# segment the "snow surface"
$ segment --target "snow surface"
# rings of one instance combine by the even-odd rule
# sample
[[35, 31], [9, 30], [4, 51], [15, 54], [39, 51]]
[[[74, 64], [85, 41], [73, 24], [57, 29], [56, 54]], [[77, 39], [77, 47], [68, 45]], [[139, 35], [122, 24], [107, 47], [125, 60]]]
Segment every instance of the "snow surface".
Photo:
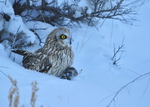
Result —
[[[19, 106], [31, 107], [30, 102], [31, 95], [32, 89], [31, 84], [33, 81], [37, 81], [39, 90], [38, 89], [37, 96], [36, 107], [101, 107], [106, 107], [112, 99], [117, 91], [122, 87], [134, 79], [143, 74], [150, 71], [150, 47], [149, 49], [150, 43], [150, 23], [149, 19], [150, 15], [148, 14], [150, 10], [149, 7], [150, 1], [139, 10], [139, 15], [137, 18], [141, 20], [133, 25], [129, 25], [123, 24], [117, 21], [110, 20], [106, 20], [103, 26], [97, 25], [98, 30], [87, 26], [83, 26], [83, 28], [70, 29], [72, 33], [74, 41], [73, 44], [73, 48], [75, 55], [75, 60], [73, 66], [79, 71], [79, 75], [71, 81], [65, 80], [60, 79], [56, 77], [30, 70], [24, 69], [19, 63], [13, 62], [11, 58], [9, 58], [5, 50], [4, 46], [0, 43], [0, 107], [9, 107], [9, 102], [8, 98], [9, 90], [12, 85], [10, 81], [3, 73], [10, 75], [13, 79], [17, 80], [17, 84], [19, 88], [20, 100]], [[115, 100], [109, 107], [150, 107], [150, 76], [146, 76], [128, 86], [119, 93]], [[125, 36], [124, 42], [125, 46], [123, 55], [124, 57], [119, 61], [118, 66], [111, 64], [114, 62], [110, 59], [113, 55], [114, 43], [117, 48], [120, 44]], [[41, 31], [42, 38], [49, 32], [55, 28], [45, 25], [45, 27], [49, 27], [48, 30]], [[26, 23], [27, 28], [35, 27], [33, 23]], [[44, 24], [38, 22], [37, 27], [41, 25], [43, 28]], [[37, 29], [38, 34], [40, 33]], [[18, 55], [17, 57], [21, 59]], [[21, 21], [18, 22], [22, 23]], [[27, 29], [26, 27], [23, 28]]]
[[1, 0], [0, 3], [0, 13], [4, 13], [9, 14], [9, 15], [14, 14], [13, 8], [12, 7], [12, 3], [11, 5], [10, 0]]
[[32, 32], [28, 29], [26, 27], [23, 22], [22, 18], [20, 16], [16, 15], [11, 15], [11, 18], [9, 22], [9, 27], [7, 28], [10, 33], [14, 34], [14, 35], [18, 33], [23, 32], [27, 35], [28, 39], [27, 37], [28, 40], [26, 41], [29, 42], [34, 43], [35, 39], [35, 36], [33, 32]]

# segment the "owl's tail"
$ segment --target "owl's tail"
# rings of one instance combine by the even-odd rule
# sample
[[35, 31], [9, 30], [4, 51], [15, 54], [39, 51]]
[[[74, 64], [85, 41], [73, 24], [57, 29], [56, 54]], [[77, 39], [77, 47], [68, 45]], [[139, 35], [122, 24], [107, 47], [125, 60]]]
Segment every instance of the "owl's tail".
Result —
[[12, 50], [12, 52], [13, 52], [20, 55], [24, 56], [29, 54], [32, 53], [27, 51], [21, 50]]

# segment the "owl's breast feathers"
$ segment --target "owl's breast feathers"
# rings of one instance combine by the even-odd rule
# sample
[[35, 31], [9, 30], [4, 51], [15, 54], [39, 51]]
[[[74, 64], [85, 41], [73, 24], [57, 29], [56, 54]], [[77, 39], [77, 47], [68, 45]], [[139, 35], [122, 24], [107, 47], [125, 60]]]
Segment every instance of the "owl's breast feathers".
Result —
[[[74, 53], [73, 52], [71, 48], [72, 47], [67, 47], [59, 49], [60, 48], [55, 48], [51, 47], [51, 48], [44, 47], [40, 49], [36, 51], [35, 50], [35, 54], [40, 54], [39, 58], [40, 57], [44, 57], [43, 58], [40, 63], [44, 66], [45, 64], [51, 64], [51, 68], [45, 71], [47, 74], [52, 75], [59, 77], [62, 76], [62, 75], [64, 71], [65, 70], [73, 64]], [[46, 67], [42, 67], [44, 68]]]

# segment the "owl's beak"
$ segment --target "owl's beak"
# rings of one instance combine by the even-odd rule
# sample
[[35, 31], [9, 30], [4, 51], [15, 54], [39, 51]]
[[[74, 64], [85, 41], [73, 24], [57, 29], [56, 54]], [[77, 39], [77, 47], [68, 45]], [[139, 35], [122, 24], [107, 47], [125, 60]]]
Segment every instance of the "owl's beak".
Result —
[[66, 45], [71, 46], [72, 42], [72, 39], [66, 39], [62, 41], [66, 44]]
[[72, 40], [70, 40], [70, 46], [72, 44]]

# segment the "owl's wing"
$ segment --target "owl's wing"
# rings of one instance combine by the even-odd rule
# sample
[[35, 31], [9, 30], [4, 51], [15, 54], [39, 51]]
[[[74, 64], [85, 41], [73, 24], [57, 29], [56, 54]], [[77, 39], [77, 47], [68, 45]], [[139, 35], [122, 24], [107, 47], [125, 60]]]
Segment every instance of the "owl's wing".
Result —
[[26, 68], [28, 67], [25, 67], [25, 64], [28, 64], [30, 59], [31, 61], [33, 56], [32, 52], [30, 52], [22, 50], [13, 50], [11, 51], [15, 53], [23, 56], [23, 58], [22, 62], [24, 67]]
[[52, 65], [49, 60], [48, 56], [46, 57], [43, 55], [41, 55], [42, 57], [40, 61], [41, 65], [40, 63], [40, 68], [39, 72], [49, 73], [47, 72], [51, 69]]
[[21, 50], [12, 50], [12, 52], [13, 52], [20, 55], [24, 56], [32, 53], [32, 52]]
[[13, 50], [11, 51], [15, 53], [23, 56], [23, 58], [22, 62], [24, 67], [28, 69], [29, 69], [29, 68], [31, 64], [30, 63], [32, 59], [33, 61], [33, 53], [28, 51], [20, 50]]
[[43, 72], [47, 73], [50, 69], [52, 66], [52, 65], [49, 61], [49, 60], [48, 56], [43, 55], [40, 51], [35, 53], [30, 52], [22, 50], [12, 50], [14, 51], [11, 51], [15, 53], [23, 56], [23, 58], [22, 62], [24, 67], [28, 69], [35, 70], [39, 72]]

